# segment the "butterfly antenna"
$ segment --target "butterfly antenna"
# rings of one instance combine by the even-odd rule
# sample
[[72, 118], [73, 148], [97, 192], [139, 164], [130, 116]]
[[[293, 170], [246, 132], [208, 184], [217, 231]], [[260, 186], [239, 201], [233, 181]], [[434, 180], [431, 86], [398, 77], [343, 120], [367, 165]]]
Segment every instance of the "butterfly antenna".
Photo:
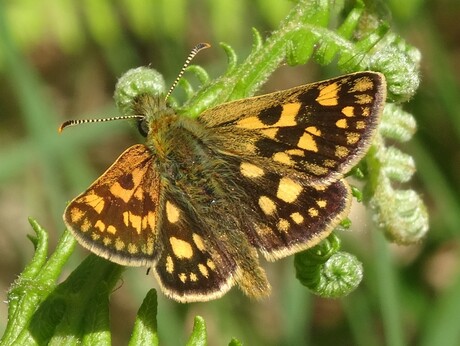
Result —
[[[108, 121], [128, 119], [141, 119], [145, 117], [141, 115], [129, 115], [127, 116], [119, 116], [106, 118], [96, 119], [67, 120], [59, 126], [58, 131], [60, 134], [64, 129], [68, 127], [86, 123], [104, 122]], [[165, 98], [165, 100], [169, 97], [172, 92], [177, 85], [180, 79], [184, 74], [187, 67], [198, 52], [202, 50], [210, 47], [211, 45], [207, 43], [199, 43], [192, 49], [185, 62], [176, 79], [169, 90]]]
[[73, 126], [86, 123], [90, 123], [103, 122], [118, 120], [131, 119], [140, 119], [144, 118], [144, 116], [138, 115], [129, 115], [125, 116], [119, 116], [106, 118], [94, 119], [84, 119], [72, 120], [68, 120], [61, 124], [59, 128], [58, 127], [58, 132], [60, 133], [66, 128], [70, 126]]
[[176, 79], [170, 88], [165, 98], [165, 101], [169, 97], [183, 75], [184, 74], [187, 67], [198, 52], [204, 49], [211, 47], [211, 45], [207, 43], [199, 43], [192, 49], [185, 62]]

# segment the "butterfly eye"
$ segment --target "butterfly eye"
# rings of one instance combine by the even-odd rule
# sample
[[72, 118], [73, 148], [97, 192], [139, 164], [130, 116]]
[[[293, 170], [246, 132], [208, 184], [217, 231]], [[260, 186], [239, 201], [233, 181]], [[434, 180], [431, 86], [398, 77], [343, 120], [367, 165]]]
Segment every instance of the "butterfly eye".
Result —
[[148, 126], [148, 122], [147, 122], [145, 117], [137, 121], [138, 129], [140, 133], [143, 137], [147, 137], [149, 130]]

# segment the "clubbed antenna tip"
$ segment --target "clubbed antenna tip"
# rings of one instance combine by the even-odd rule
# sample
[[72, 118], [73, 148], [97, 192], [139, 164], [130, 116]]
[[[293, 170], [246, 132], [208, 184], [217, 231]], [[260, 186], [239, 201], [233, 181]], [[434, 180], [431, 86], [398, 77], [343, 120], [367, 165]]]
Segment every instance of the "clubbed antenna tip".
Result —
[[199, 43], [192, 49], [185, 62], [176, 79], [170, 88], [165, 98], [165, 99], [169, 99], [168, 98], [174, 89], [177, 85], [180, 79], [183, 75], [187, 67], [195, 56], [197, 55], [197, 53], [204, 49], [211, 47], [211, 45], [207, 43]]

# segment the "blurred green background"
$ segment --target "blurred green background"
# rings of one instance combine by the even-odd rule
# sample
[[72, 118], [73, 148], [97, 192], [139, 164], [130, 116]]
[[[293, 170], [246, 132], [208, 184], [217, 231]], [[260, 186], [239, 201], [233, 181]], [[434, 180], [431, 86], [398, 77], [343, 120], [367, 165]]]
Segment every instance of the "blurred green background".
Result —
[[[252, 40], [251, 28], [255, 27], [265, 36], [278, 25], [293, 5], [288, 1], [276, 0], [243, 1], [129, 0], [46, 0], [0, 0], [0, 299], [5, 302], [7, 289], [33, 255], [33, 247], [25, 235], [32, 233], [26, 217], [33, 216], [50, 232], [51, 244], [55, 244], [64, 227], [61, 217], [66, 202], [89, 185], [128, 146], [139, 141], [136, 131], [123, 121], [69, 129], [59, 136], [56, 129], [63, 120], [117, 115], [112, 96], [117, 77], [130, 68], [149, 64], [163, 74], [168, 85], [174, 80], [190, 49], [198, 42], [210, 42], [214, 47], [201, 53], [195, 60], [214, 77], [225, 71], [226, 57], [218, 42], [228, 42], [242, 58], [250, 51]], [[460, 344], [460, 274], [459, 270], [460, 200], [458, 191], [460, 184], [460, 2], [456, 0], [425, 1], [421, 0], [389, 1], [378, 3], [394, 31], [422, 51], [422, 84], [417, 95], [405, 106], [418, 120], [418, 133], [411, 142], [399, 147], [416, 158], [418, 172], [410, 184], [421, 194], [430, 211], [430, 232], [422, 243], [407, 247], [391, 245], [374, 229], [371, 222], [359, 216], [353, 225], [354, 233], [345, 237], [344, 249], [357, 255], [364, 265], [365, 277], [359, 289], [344, 299], [330, 300], [315, 298], [294, 279], [292, 257], [265, 266], [274, 289], [271, 298], [261, 302], [251, 302], [235, 289], [218, 301], [183, 305], [168, 300], [159, 292], [158, 321], [161, 345], [184, 345], [195, 315], [201, 314], [207, 323], [210, 345], [225, 344], [234, 336], [248, 345], [330, 345], [456, 345]], [[127, 269], [110, 302], [114, 345], [124, 345], [129, 336], [137, 309], [148, 289], [158, 284], [141, 269]], [[280, 89], [322, 79], [321, 68], [310, 62], [305, 68], [282, 67], [269, 80], [263, 91]], [[79, 247], [68, 265], [68, 273], [79, 263], [85, 252]], [[7, 304], [0, 306], [0, 332], [5, 328], [7, 315]]]

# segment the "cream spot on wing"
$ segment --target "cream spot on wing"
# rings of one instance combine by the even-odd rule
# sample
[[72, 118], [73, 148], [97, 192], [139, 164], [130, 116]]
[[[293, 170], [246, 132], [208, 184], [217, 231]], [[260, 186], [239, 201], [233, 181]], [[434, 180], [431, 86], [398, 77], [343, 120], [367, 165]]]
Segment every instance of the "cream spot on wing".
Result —
[[270, 129], [265, 129], [261, 130], [261, 133], [265, 135], [267, 137], [271, 139], [275, 139], [278, 131], [280, 129], [276, 128], [268, 128]]
[[295, 126], [297, 125], [296, 118], [299, 108], [300, 110], [301, 103], [292, 103], [288, 104], [284, 104], [282, 112], [279, 121], [272, 126], [279, 127], [286, 127]]
[[82, 232], [88, 232], [91, 227], [91, 223], [88, 218], [85, 218], [80, 228]]
[[277, 195], [278, 198], [288, 203], [293, 203], [298, 197], [303, 190], [303, 188], [300, 184], [289, 178], [285, 177], [281, 178], [278, 186]]
[[117, 182], [115, 182], [110, 188], [110, 193], [116, 197], [121, 199], [126, 203], [128, 203], [133, 193], [133, 191], [131, 190], [125, 189]]
[[93, 232], [92, 234], [91, 232], [91, 237], [93, 241], [96, 241], [100, 239], [101, 235], [98, 233]]
[[145, 214], [142, 218], [141, 226], [142, 230], [145, 230], [147, 227], [148, 220], [148, 216], [146, 215]]
[[85, 218], [83, 221], [83, 222], [80, 227], [80, 230], [84, 233], [88, 232], [90, 230], [91, 226], [91, 222], [89, 222], [88, 218]]
[[359, 133], [351, 132], [347, 132], [346, 136], [347, 138], [347, 144], [350, 145], [356, 144], [359, 140], [360, 139], [360, 135]]
[[131, 172], [131, 176], [133, 188], [131, 189], [126, 189], [118, 182], [113, 183], [110, 188], [110, 192], [116, 197], [122, 199], [126, 204], [130, 200], [133, 195], [135, 191], [136, 193], [136, 198], [138, 198], [140, 192], [136, 190], [139, 185], [142, 179], [145, 174], [145, 169], [135, 169]]
[[193, 233], [192, 237], [194, 242], [198, 249], [202, 252], [206, 249], [202, 237], [195, 233]]
[[154, 242], [153, 237], [148, 237], [145, 244], [141, 247], [143, 248], [141, 249], [143, 253], [148, 255], [152, 255], [154, 250]]
[[335, 154], [337, 157], [342, 158], [346, 157], [349, 153], [349, 150], [345, 147], [338, 145], [336, 147]]
[[326, 186], [319, 185], [317, 186], [310, 186], [313, 188], [318, 191], [324, 191], [326, 188]]
[[304, 150], [298, 149], [290, 149], [285, 152], [290, 155], [304, 157], [305, 155], [305, 154]]
[[315, 208], [310, 208], [309, 207], [308, 212], [311, 217], [317, 217], [319, 214], [318, 210]]
[[104, 232], [105, 231], [105, 227], [106, 227], [104, 223], [100, 220], [98, 220], [94, 226], [96, 228], [101, 232]]
[[122, 213], [123, 218], [123, 222], [126, 227], [130, 226], [129, 225], [129, 213], [130, 212], [126, 211]]
[[170, 243], [174, 254], [177, 258], [182, 259], [188, 259], [192, 258], [193, 254], [193, 250], [191, 244], [186, 241], [179, 239], [175, 237], [170, 237], [169, 240]]
[[325, 200], [317, 200], [316, 202], [319, 207], [321, 208], [325, 208], [327, 205], [327, 201]]
[[115, 241], [115, 246], [116, 250], [120, 251], [124, 249], [125, 247], [125, 243], [119, 238], [118, 237]]
[[[236, 123], [236, 127], [248, 129], [265, 129], [277, 127], [281, 127], [296, 126], [296, 117], [301, 104], [297, 102], [283, 105], [283, 109], [279, 119], [275, 124], [271, 125], [266, 125], [260, 120], [258, 116], [251, 116], [240, 120]], [[270, 138], [275, 138], [270, 136], [275, 132], [265, 132]]]
[[141, 188], [137, 188], [134, 193], [134, 196], [137, 200], [142, 201], [144, 197], [143, 194], [144, 190]]
[[206, 265], [207, 263], [207, 265], [211, 270], [215, 270], [216, 268], [216, 267], [214, 263], [211, 259], [208, 259]]
[[126, 211], [122, 213], [123, 218], [123, 222], [126, 227], [130, 226], [134, 228], [138, 234], [140, 234], [142, 230], [146, 228], [147, 219], [144, 217], [143, 219], [142, 217], [134, 214], [130, 211]]
[[75, 207], [72, 207], [70, 211], [70, 218], [72, 223], [76, 223], [77, 222], [83, 217], [84, 213], [79, 208]]
[[298, 147], [303, 149], [315, 152], [318, 152], [318, 148], [317, 147], [316, 142], [311, 134], [307, 133], [303, 133], [303, 134], [300, 138], [297, 144]]
[[283, 113], [279, 121], [273, 125], [271, 126], [282, 127], [287, 127], [296, 126], [297, 124], [296, 119], [296, 115], [298, 114], [289, 114], [283, 115]]
[[257, 152], [257, 147], [252, 143], [243, 143], [240, 145], [244, 146], [244, 150], [249, 154], [253, 154]]
[[290, 228], [290, 224], [288, 220], [282, 218], [278, 221], [277, 226], [278, 230], [279, 230], [283, 232], [287, 232]]
[[321, 176], [326, 175], [329, 171], [328, 169], [319, 165], [315, 164], [305, 163], [304, 166], [305, 164], [306, 169], [312, 173], [317, 176]]
[[300, 213], [296, 212], [290, 215], [291, 219], [297, 224], [302, 224], [304, 220], [304, 218]]
[[316, 100], [320, 105], [325, 106], [334, 106], [338, 104], [338, 91], [340, 90], [340, 86], [336, 83], [334, 83], [322, 88], [320, 91], [319, 95], [316, 99]]
[[260, 224], [256, 224], [255, 226], [257, 234], [258, 234], [263, 237], [270, 236], [268, 235], [273, 235], [273, 232], [271, 228], [265, 225]]
[[127, 249], [130, 254], [137, 254], [139, 251], [138, 247], [134, 244], [133, 243], [129, 243]]
[[301, 103], [300, 102], [296, 102], [294, 103], [287, 103], [282, 106], [283, 109], [281, 114], [281, 118], [285, 117], [288, 115], [297, 115], [300, 109], [301, 105]]
[[354, 107], [352, 106], [347, 106], [343, 108], [342, 109], [342, 114], [343, 114], [348, 117], [353, 117], [354, 115]]
[[116, 234], [117, 230], [113, 225], [109, 225], [107, 228], [107, 232], [111, 233], [112, 234]]
[[264, 175], [264, 170], [261, 168], [253, 164], [246, 162], [242, 162], [240, 165], [240, 171], [242, 175], [248, 178], [256, 178], [260, 177]]
[[105, 203], [104, 198], [93, 193], [89, 193], [81, 197], [82, 202], [90, 206], [99, 214], [101, 213], [104, 207]]
[[363, 77], [356, 80], [353, 87], [351, 88], [350, 88], [349, 92], [363, 92], [372, 89], [374, 85], [373, 81], [368, 77]]
[[167, 201], [166, 204], [166, 216], [169, 222], [174, 224], [175, 223], [179, 220], [180, 216], [180, 212], [178, 208], [174, 204], [169, 201]]
[[131, 212], [129, 212], [129, 220], [131, 224], [131, 226], [135, 229], [138, 234], [140, 234], [142, 230], [142, 220], [141, 216], [136, 215]]
[[147, 215], [147, 219], [149, 226], [150, 224], [151, 229], [155, 229], [156, 223], [156, 213], [151, 211], [149, 211]]
[[207, 267], [204, 265], [200, 263], [199, 265], [198, 263], [198, 268], [200, 272], [203, 276], [207, 278], [209, 277], [209, 273]]
[[306, 131], [316, 136], [321, 136], [321, 131], [316, 127], [314, 126], [310, 126], [306, 128]]
[[346, 128], [348, 127], [347, 120], [345, 119], [341, 119], [335, 122], [337, 123], [335, 125], [340, 128]]
[[252, 116], [240, 120], [237, 122], [235, 126], [241, 128], [250, 129], [254, 129], [267, 128], [267, 126], [261, 122], [259, 118], [256, 116]]
[[166, 258], [166, 264], [165, 268], [168, 273], [171, 274], [174, 272], [174, 263], [172, 257], [168, 255]]
[[266, 196], [261, 196], [259, 199], [258, 203], [265, 215], [270, 216], [276, 213], [276, 205], [274, 201], [268, 197]]
[[180, 273], [178, 276], [181, 282], [184, 283], [187, 281], [187, 277], [186, 273]]
[[360, 129], [360, 130], [365, 128], [365, 122], [363, 121], [357, 121], [356, 124], [356, 129]]
[[336, 161], [329, 159], [325, 159], [323, 163], [323, 164], [325, 167], [334, 168], [336, 164]]
[[372, 103], [374, 99], [371, 95], [365, 94], [357, 94], [359, 95], [355, 95], [357, 105], [358, 104], [367, 104]]
[[291, 167], [295, 165], [295, 163], [289, 155], [284, 152], [278, 152], [273, 155], [273, 160], [275, 161]]

